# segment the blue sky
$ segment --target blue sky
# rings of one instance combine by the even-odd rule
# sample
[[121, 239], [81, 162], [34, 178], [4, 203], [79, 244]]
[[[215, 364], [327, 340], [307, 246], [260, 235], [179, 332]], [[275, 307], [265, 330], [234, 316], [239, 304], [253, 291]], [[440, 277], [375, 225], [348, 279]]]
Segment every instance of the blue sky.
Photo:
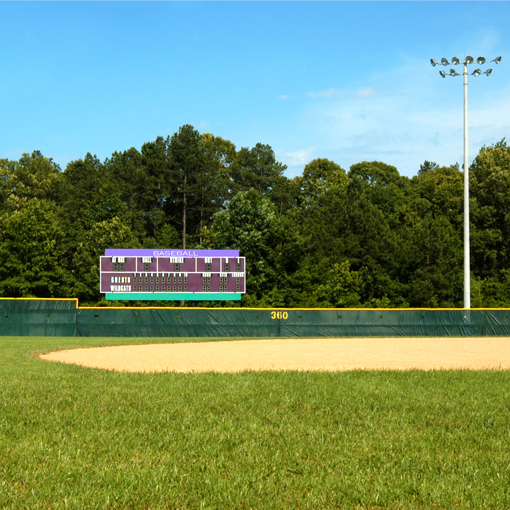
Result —
[[238, 147], [252, 147], [258, 142], [272, 146], [278, 160], [288, 165], [287, 177], [300, 174], [306, 163], [316, 158], [329, 158], [347, 169], [356, 162], [376, 160], [395, 165], [402, 175], [414, 176], [425, 159], [446, 165], [463, 162], [463, 77], [442, 79], [430, 59], [484, 55], [488, 60], [502, 55], [502, 62], [489, 77], [469, 77], [470, 160], [483, 145], [490, 145], [510, 135], [510, 2], [375, 2], [0, 2], [0, 158], [18, 159], [22, 153], [37, 150], [64, 166], [90, 152], [103, 160], [113, 154], [174, 133], [185, 123], [229, 140]]

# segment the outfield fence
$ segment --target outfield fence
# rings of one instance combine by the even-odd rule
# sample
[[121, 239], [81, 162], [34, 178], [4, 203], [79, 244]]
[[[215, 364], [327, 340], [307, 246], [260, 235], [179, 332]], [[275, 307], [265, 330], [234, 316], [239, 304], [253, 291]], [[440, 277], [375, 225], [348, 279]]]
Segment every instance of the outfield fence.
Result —
[[79, 307], [78, 299], [46, 299], [24, 298], [14, 299], [0, 298], [0, 336], [73, 336], [126, 337], [345, 337], [488, 336], [510, 336], [510, 309], [281, 309], [221, 308], [105, 307]]

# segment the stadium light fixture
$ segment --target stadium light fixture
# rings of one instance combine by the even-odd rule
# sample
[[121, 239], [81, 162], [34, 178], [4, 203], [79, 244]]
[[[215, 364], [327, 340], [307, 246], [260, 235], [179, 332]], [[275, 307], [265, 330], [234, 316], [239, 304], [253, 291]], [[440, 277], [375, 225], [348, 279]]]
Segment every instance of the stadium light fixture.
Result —
[[[469, 221], [469, 188], [468, 147], [468, 124], [467, 75], [471, 74], [477, 77], [484, 74], [488, 77], [491, 73], [492, 69], [484, 71], [478, 68], [468, 74], [468, 65], [474, 63], [473, 56], [467, 56], [462, 63], [465, 71], [461, 74], [464, 76], [464, 309], [471, 309], [470, 300], [471, 289], [470, 280], [470, 244]], [[457, 57], [453, 57], [450, 62], [444, 57], [439, 63], [433, 59], [430, 60], [432, 67], [440, 64], [444, 66], [462, 64]], [[476, 62], [480, 66], [486, 63], [491, 63], [500, 64], [502, 56], [500, 56], [488, 62], [481, 55]], [[449, 75], [443, 71], [438, 71], [443, 78], [447, 76], [459, 76], [460, 74], [455, 69], [451, 69]]]

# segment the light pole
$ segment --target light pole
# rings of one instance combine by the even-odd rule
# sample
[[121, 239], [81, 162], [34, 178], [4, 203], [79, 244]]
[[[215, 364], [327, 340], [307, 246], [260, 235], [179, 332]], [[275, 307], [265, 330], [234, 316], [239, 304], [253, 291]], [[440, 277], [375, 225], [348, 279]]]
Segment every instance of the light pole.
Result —
[[[467, 75], [471, 74], [477, 77], [483, 74], [489, 76], [493, 69], [489, 69], [483, 72], [479, 68], [475, 69], [472, 73], [468, 73], [468, 65], [474, 63], [474, 58], [468, 55], [462, 63], [459, 58], [453, 57], [450, 63], [445, 57], [439, 63], [433, 59], [430, 60], [432, 66], [441, 65], [446, 66], [463, 64], [464, 68], [463, 77], [464, 75], [464, 309], [470, 309], [470, 244], [469, 221], [469, 179], [468, 146], [468, 102]], [[499, 65], [502, 56], [500, 56], [486, 63], [485, 57], [478, 57], [477, 64], [481, 66], [485, 64], [494, 62]], [[448, 75], [454, 77], [460, 75], [453, 67]], [[444, 71], [438, 71], [444, 79], [447, 75]]]

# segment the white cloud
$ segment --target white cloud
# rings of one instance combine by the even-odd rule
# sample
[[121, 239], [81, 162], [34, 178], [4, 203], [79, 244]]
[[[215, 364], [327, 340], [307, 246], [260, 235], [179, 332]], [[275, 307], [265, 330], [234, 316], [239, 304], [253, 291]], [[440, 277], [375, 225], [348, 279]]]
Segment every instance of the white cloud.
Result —
[[307, 92], [307, 96], [312, 98], [339, 99], [351, 97], [365, 98], [366, 97], [372, 97], [376, 95], [375, 89], [367, 86], [368, 87], [359, 88], [354, 91], [336, 89], [332, 88], [326, 90], [318, 91], [311, 91]]
[[[463, 161], [463, 94], [462, 77], [442, 79], [427, 59], [404, 58], [404, 64], [366, 78], [366, 86], [340, 90], [332, 89], [307, 94], [309, 98], [326, 97], [330, 99], [326, 103], [309, 100], [300, 114], [299, 126], [305, 140], [315, 143], [317, 157], [324, 157], [333, 160], [345, 168], [362, 160], [379, 160], [397, 167], [401, 174], [411, 176], [416, 174], [425, 159], [445, 166]], [[489, 79], [469, 77], [469, 123], [470, 161], [475, 157], [482, 145], [495, 143], [505, 136], [509, 137], [508, 122], [510, 115], [510, 88], [507, 83], [503, 66], [494, 67], [494, 71]], [[488, 35], [484, 46], [489, 46], [493, 43]]]
[[341, 97], [342, 93], [341, 91], [337, 89], [331, 88], [331, 89], [320, 91], [311, 91], [307, 92], [307, 95], [312, 98], [336, 98]]
[[359, 97], [372, 97], [375, 95], [375, 91], [373, 88], [369, 87], [364, 87], [366, 88], [358, 89], [356, 92], [356, 96]]
[[279, 99], [285, 100], [288, 100], [290, 96], [288, 95], [281, 95], [280, 94]]
[[17, 149], [18, 148], [14, 149], [11, 149], [7, 151], [1, 152], [0, 153], [0, 159], [19, 159], [23, 153], [29, 153], [29, 150]]
[[198, 126], [198, 129], [202, 131], [205, 130], [209, 131], [211, 129], [211, 125], [209, 122], [205, 121], [201, 121]]
[[280, 157], [287, 166], [291, 167], [301, 165], [306, 165], [312, 159], [312, 155], [316, 148], [315, 145], [311, 147], [291, 152], [287, 152], [283, 153]]
[[476, 47], [470, 50], [475, 54], [471, 55], [476, 59], [480, 55], [484, 56], [487, 60], [491, 60], [500, 55], [495, 53], [500, 51], [499, 45], [500, 35], [498, 31], [491, 29], [480, 28], [473, 39], [476, 43]]

